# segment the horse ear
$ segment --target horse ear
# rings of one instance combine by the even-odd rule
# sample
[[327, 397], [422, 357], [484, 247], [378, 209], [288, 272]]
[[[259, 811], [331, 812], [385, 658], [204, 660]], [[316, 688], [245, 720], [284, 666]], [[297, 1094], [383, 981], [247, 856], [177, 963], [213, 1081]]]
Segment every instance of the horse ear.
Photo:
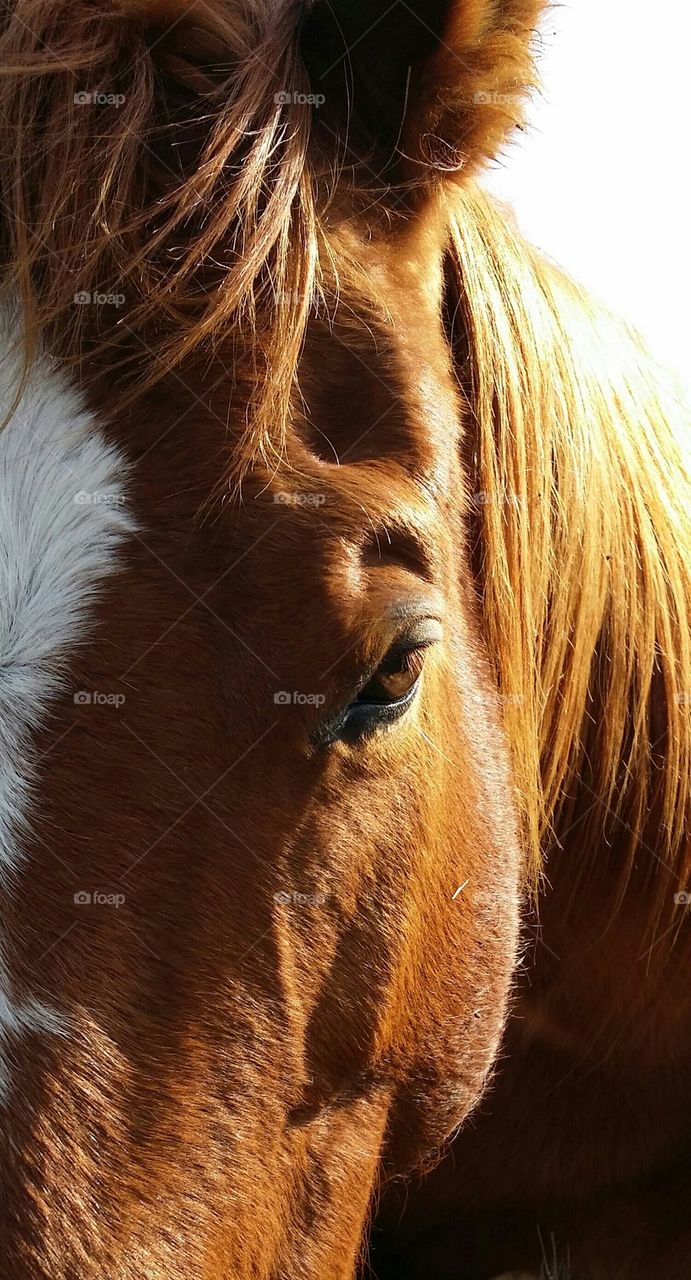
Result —
[[301, 43], [312, 84], [324, 141], [333, 134], [348, 139], [349, 153], [343, 163], [391, 181], [413, 181], [436, 172], [466, 172], [495, 157], [510, 132], [522, 122], [526, 97], [535, 83], [533, 40], [546, 0], [411, 0], [391, 5], [388, 0], [313, 0], [303, 25]]

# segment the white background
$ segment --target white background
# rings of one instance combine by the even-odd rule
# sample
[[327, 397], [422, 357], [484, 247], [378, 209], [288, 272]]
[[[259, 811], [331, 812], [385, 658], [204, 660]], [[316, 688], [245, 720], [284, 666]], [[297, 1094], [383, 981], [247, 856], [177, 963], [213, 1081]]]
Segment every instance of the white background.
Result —
[[531, 109], [531, 128], [486, 177], [486, 185], [512, 204], [524, 234], [610, 305], [634, 321], [658, 357], [681, 373], [691, 392], [691, 4], [683, 0], [563, 0], [544, 21], [540, 65], [544, 88]]

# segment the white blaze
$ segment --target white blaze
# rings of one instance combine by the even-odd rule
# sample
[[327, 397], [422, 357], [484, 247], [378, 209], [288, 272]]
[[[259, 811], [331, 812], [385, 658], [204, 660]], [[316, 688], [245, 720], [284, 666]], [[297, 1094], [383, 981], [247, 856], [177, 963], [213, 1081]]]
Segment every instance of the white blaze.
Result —
[[[35, 731], [47, 720], [53, 703], [68, 692], [69, 659], [92, 631], [95, 601], [105, 581], [119, 569], [118, 549], [134, 527], [122, 490], [128, 468], [119, 450], [106, 439], [76, 393], [45, 357], [38, 359], [16, 407], [18, 362], [8, 347], [9, 322], [0, 323], [0, 885], [10, 893], [18, 875], [25, 874], [34, 794], [40, 791], [41, 767], [34, 744]], [[64, 1030], [64, 1018], [35, 1000], [20, 1004], [13, 1000], [6, 945], [0, 933], [0, 1104], [6, 1099], [14, 1041], [27, 1029], [58, 1033]]]

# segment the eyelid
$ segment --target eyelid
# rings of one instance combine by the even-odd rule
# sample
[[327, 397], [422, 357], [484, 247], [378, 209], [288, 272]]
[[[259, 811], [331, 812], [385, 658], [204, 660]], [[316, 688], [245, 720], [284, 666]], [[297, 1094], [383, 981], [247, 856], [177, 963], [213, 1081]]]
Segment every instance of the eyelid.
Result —
[[392, 640], [389, 649], [400, 647], [405, 648], [425, 648], [443, 639], [443, 627], [440, 617], [430, 615], [422, 618], [418, 617], [413, 625], [406, 629], [401, 630]]

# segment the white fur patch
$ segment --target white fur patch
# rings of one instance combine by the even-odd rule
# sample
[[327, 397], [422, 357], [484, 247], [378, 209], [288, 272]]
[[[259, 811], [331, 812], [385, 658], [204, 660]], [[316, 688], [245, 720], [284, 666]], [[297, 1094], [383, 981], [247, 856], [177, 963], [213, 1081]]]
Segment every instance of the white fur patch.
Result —
[[[105, 579], [118, 570], [118, 548], [134, 525], [126, 507], [123, 486], [127, 468], [120, 451], [105, 439], [78, 396], [45, 358], [39, 358], [16, 407], [17, 361], [7, 348], [7, 326], [0, 324], [0, 641], [0, 884], [9, 892], [22, 867], [30, 827], [31, 801], [41, 768], [32, 742], [35, 730], [48, 718], [51, 702], [65, 690], [69, 658], [89, 634], [93, 618], [93, 604]], [[0, 936], [0, 1103], [6, 1099], [13, 1040], [25, 1031], [64, 1032], [64, 1018], [37, 1001], [16, 1005]]]

